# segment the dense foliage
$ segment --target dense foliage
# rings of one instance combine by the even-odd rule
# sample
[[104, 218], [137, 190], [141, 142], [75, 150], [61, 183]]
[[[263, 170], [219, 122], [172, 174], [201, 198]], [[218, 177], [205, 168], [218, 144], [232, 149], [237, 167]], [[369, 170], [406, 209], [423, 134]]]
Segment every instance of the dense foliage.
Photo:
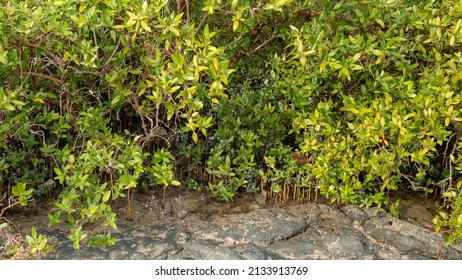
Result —
[[[437, 231], [444, 230], [450, 243], [462, 239], [462, 199], [460, 174], [462, 167], [461, 81], [462, 77], [462, 3], [454, 0], [430, 1], [378, 0], [342, 1], [309, 0], [305, 1], [279, 0], [242, 1], [232, 0], [179, 1], [156, 0], [77, 0], [65, 1], [43, 0], [1, 0], [0, 23], [0, 188], [2, 210], [0, 218], [15, 205], [27, 205], [33, 197], [48, 196], [54, 200], [49, 224], [64, 224], [70, 231], [69, 238], [77, 249], [87, 236], [82, 227], [91, 221], [116, 228], [116, 216], [111, 207], [111, 200], [130, 196], [130, 189], [137, 187], [172, 186], [182, 185], [192, 188], [207, 188], [219, 199], [231, 201], [238, 191], [269, 190], [270, 199], [306, 201], [319, 193], [338, 203], [353, 203], [368, 207], [389, 205], [388, 191], [403, 189], [436, 194], [444, 206], [433, 221]], [[88, 244], [110, 244], [115, 241], [110, 235], [92, 236]]]

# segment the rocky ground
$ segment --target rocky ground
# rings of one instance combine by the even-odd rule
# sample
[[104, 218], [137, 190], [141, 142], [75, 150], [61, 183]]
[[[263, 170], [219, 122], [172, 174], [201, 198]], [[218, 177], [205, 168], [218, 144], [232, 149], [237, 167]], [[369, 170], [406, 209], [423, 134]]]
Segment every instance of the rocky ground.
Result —
[[[46, 228], [46, 219], [22, 219], [16, 218], [21, 228], [29, 228], [34, 225], [39, 233], [46, 235], [49, 243], [57, 245], [52, 251], [39, 257], [45, 259], [147, 259], [151, 260], [168, 259], [326, 259], [417, 259], [462, 259], [462, 246], [444, 247], [442, 235], [436, 234], [431, 224], [432, 210], [428, 205], [404, 199], [401, 204], [401, 219], [394, 218], [373, 208], [365, 209], [350, 205], [338, 206], [312, 202], [300, 205], [282, 206], [262, 204], [256, 202], [253, 194], [245, 194], [233, 203], [221, 203], [209, 198], [205, 193], [196, 192], [190, 193], [172, 192], [167, 199], [166, 207], [162, 208], [160, 199], [154, 193], [150, 196], [145, 194], [134, 199], [134, 221], [130, 222], [120, 218], [117, 229], [112, 231], [112, 235], [119, 240], [113, 247], [84, 247], [79, 250], [74, 250], [71, 242], [67, 240], [66, 233], [59, 228]], [[122, 217], [126, 209], [124, 204], [114, 206]]]

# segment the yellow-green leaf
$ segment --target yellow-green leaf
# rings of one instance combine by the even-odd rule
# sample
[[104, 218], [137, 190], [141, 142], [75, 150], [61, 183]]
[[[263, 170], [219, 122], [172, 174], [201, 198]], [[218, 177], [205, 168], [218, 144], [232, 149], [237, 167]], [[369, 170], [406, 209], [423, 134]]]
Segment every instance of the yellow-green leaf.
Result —
[[351, 66], [351, 70], [356, 71], [365, 69], [364, 68], [364, 67], [360, 65], [354, 64]]
[[39, 103], [44, 104], [44, 100], [38, 97], [36, 97], [35, 99], [34, 97], [34, 102], [38, 102]]
[[214, 81], [210, 86], [210, 92], [212, 92], [217, 86], [217, 81]]
[[239, 1], [237, 0], [233, 0], [231, 6], [231, 7], [233, 10], [236, 9], [237, 6]]
[[455, 41], [455, 37], [452, 35], [450, 35], [450, 41], [449, 42], [450, 46], [454, 46]]
[[15, 110], [15, 107], [12, 105], [8, 103], [4, 103], [6, 104], [3, 104], [3, 106], [6, 110], [13, 111]]
[[232, 26], [234, 32], [235, 31], [236, 31], [239, 26], [239, 22], [240, 24], [239, 20], [237, 20], [233, 22], [233, 28]]
[[440, 60], [441, 62], [441, 54], [438, 52], [436, 52], [435, 56], [435, 60], [439, 62]]
[[110, 197], [111, 192], [109, 189], [108, 192], [107, 190], [103, 196], [102, 201], [104, 203], [108, 201]]
[[344, 66], [341, 70], [342, 74], [346, 76], [349, 80], [351, 79], [350, 76], [350, 74], [347, 68], [345, 67]]
[[143, 27], [143, 29], [150, 33], [151, 32], [153, 31], [151, 29], [145, 21], [142, 21], [140, 22], [142, 27]]
[[140, 18], [139, 17], [133, 13], [129, 11], [127, 11], [125, 12], [129, 15], [130, 19], [136, 20]]
[[193, 132], [192, 136], [193, 140], [197, 145], [198, 142], [198, 136], [196, 132]]
[[1, 46], [0, 48], [0, 63], [5, 64], [7, 63], [7, 57], [8, 51], [2, 51]]
[[383, 28], [385, 28], [385, 26], [384, 22], [380, 19], [376, 18], [375, 21]]
[[172, 180], [171, 183], [172, 185], [176, 186], [180, 186], [181, 184], [182, 183], [176, 180]]
[[181, 86], [176, 86], [172, 87], [169, 91], [171, 93], [173, 93], [177, 91]]
[[181, 36], [180, 35], [179, 31], [177, 31], [179, 30], [173, 27], [170, 27], [170, 29], [171, 33], [172, 33], [177, 37]]
[[330, 68], [338, 69], [342, 69], [343, 67], [340, 63], [336, 62], [332, 62], [328, 64], [332, 67]]

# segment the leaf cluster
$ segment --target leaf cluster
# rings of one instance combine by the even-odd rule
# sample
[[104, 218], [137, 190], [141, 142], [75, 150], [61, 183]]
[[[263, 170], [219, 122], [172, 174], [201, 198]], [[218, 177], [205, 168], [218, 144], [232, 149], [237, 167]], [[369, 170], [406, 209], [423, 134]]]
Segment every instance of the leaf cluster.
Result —
[[[224, 0], [186, 1], [141, 0], [2, 1], [0, 13], [0, 156], [0, 196], [4, 210], [15, 203], [25, 205], [31, 198], [46, 195], [55, 200], [49, 224], [63, 224], [69, 228], [69, 238], [77, 249], [87, 237], [86, 226], [96, 222], [116, 228], [116, 217], [110, 202], [125, 196], [130, 217], [130, 189], [140, 186], [178, 186], [186, 181], [192, 188], [208, 188], [213, 196], [226, 201], [233, 200], [238, 192], [266, 190], [271, 201], [303, 201], [322, 195], [337, 203], [354, 203], [364, 206], [391, 207], [394, 216], [399, 202], [390, 202], [388, 192], [399, 189], [434, 194], [442, 203], [442, 210], [434, 220], [437, 230], [445, 230], [451, 243], [462, 238], [460, 175], [461, 167], [461, 83], [462, 5], [456, 0], [430, 1], [369, 0], [353, 1], [293, 1], [289, 0], [247, 1]], [[112, 244], [114, 240], [109, 234], [91, 238], [90, 245]]]

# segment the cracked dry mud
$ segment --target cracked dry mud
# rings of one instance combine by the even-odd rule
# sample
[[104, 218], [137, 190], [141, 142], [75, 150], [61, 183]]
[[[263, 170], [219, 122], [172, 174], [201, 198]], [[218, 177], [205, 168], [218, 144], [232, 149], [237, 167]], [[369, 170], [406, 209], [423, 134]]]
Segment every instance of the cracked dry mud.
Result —
[[[64, 231], [58, 228], [47, 228], [46, 210], [42, 209], [33, 218], [21, 217], [13, 217], [26, 234], [33, 224], [39, 233], [46, 235], [49, 241], [57, 246], [49, 253], [40, 257], [44, 259], [145, 259], [153, 260], [166, 259], [340, 259], [462, 259], [462, 246], [443, 247], [443, 236], [436, 234], [431, 225], [432, 211], [436, 211], [434, 205], [415, 198], [403, 199], [401, 206], [401, 219], [393, 218], [373, 208], [364, 209], [351, 205], [338, 206], [312, 202], [299, 205], [280, 206], [274, 205], [263, 205], [256, 202], [254, 194], [242, 194], [234, 202], [226, 203], [216, 201], [203, 192], [189, 192], [172, 188], [168, 193], [165, 207], [161, 208], [161, 199], [159, 193], [155, 191], [135, 195], [132, 201], [134, 221], [128, 222], [122, 218], [118, 219], [118, 228], [110, 232], [119, 240], [114, 246], [93, 248], [82, 246], [81, 250], [74, 250]], [[121, 217], [125, 217], [126, 206], [120, 202], [113, 206]], [[106, 232], [96, 226], [94, 232]]]

